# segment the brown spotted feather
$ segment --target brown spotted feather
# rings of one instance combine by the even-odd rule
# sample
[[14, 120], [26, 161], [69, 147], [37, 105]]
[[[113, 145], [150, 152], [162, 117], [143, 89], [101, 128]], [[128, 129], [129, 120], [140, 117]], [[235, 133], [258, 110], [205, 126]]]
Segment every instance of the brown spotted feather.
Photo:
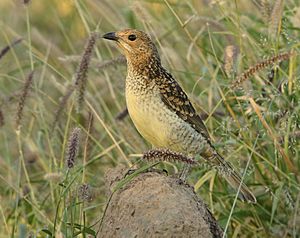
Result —
[[158, 74], [155, 78], [156, 84], [158, 85], [161, 95], [162, 101], [182, 119], [187, 122], [198, 132], [202, 134], [205, 139], [211, 144], [209, 135], [207, 130], [202, 120], [195, 110], [193, 106], [189, 100], [186, 94], [180, 86], [172, 76], [172, 75], [162, 69], [159, 76]]

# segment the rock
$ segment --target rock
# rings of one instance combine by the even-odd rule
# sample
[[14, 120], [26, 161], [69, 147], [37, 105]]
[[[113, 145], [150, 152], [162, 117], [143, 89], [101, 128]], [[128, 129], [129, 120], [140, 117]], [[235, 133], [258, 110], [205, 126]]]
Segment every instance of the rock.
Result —
[[[223, 232], [203, 201], [194, 193], [193, 188], [176, 178], [166, 176], [165, 174], [157, 172], [148, 172], [140, 174], [128, 183], [121, 189], [114, 193], [108, 205], [98, 237], [135, 238], [156, 237], [192, 237], [215, 238], [222, 237]], [[110, 186], [110, 191], [115, 185], [116, 180], [121, 178], [111, 171], [106, 174], [106, 183]], [[118, 174], [120, 175], [120, 169]]]

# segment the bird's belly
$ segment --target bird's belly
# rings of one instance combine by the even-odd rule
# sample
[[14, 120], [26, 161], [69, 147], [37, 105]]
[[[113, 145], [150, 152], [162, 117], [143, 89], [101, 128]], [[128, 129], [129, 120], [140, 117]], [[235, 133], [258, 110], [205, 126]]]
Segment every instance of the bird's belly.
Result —
[[130, 116], [136, 128], [143, 137], [152, 144], [156, 147], [168, 147], [170, 131], [172, 129], [168, 125], [167, 118], [165, 118], [164, 111], [161, 106], [159, 100], [154, 97], [149, 96], [151, 95], [146, 95], [143, 97], [137, 96], [133, 94], [127, 93], [126, 98], [128, 110]]

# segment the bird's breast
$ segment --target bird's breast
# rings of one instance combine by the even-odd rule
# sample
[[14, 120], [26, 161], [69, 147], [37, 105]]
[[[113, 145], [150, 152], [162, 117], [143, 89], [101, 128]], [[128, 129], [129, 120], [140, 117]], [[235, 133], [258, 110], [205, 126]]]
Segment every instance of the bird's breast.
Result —
[[167, 109], [161, 100], [158, 90], [153, 87], [150, 91], [146, 90], [135, 90], [129, 87], [126, 87], [126, 101], [129, 114], [135, 126], [141, 135], [148, 141], [152, 144], [157, 147], [168, 147], [169, 140], [171, 129], [168, 123], [168, 119], [166, 113]]

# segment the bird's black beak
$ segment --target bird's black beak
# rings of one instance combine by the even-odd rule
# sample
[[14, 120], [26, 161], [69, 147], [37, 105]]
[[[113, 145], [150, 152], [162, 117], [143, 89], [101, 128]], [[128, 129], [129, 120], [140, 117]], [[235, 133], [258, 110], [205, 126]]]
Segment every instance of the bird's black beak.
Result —
[[106, 39], [111, 40], [117, 41], [118, 39], [118, 38], [115, 33], [116, 32], [111, 32], [104, 34], [102, 37]]

